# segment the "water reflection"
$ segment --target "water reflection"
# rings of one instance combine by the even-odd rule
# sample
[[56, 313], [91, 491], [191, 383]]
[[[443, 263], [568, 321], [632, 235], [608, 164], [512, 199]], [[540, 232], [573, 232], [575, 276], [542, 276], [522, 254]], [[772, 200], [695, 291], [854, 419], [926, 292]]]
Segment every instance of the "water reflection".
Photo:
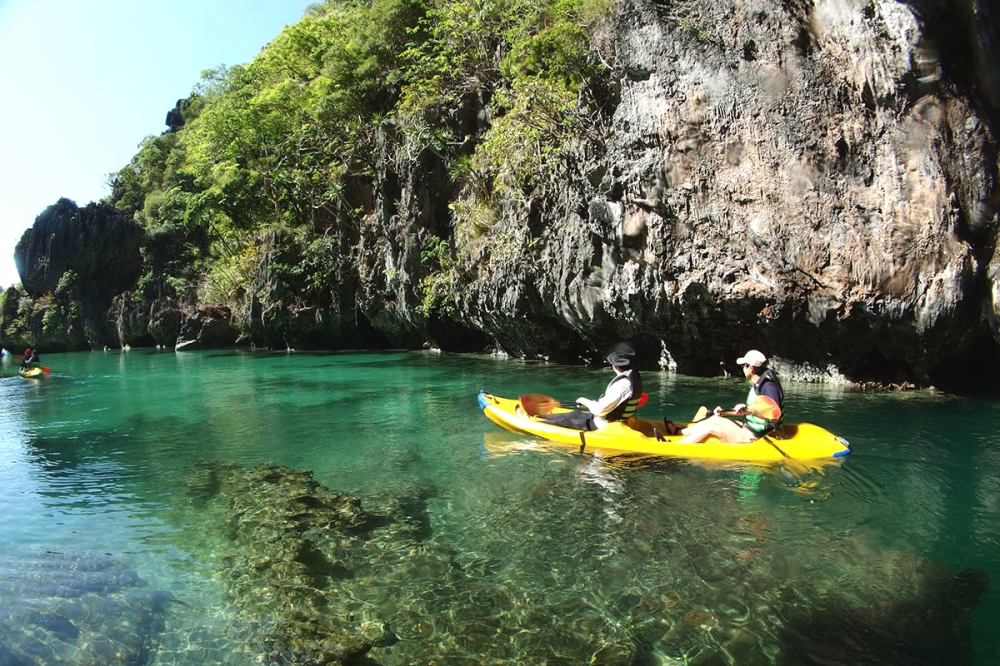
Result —
[[41, 502], [37, 483], [30, 473], [34, 461], [27, 444], [31, 435], [31, 430], [25, 418], [29, 399], [34, 397], [38, 390], [29, 386], [25, 379], [15, 376], [0, 380], [0, 406], [5, 416], [0, 422], [0, 505], [8, 516], [5, 521], [5, 544], [16, 543], [23, 534], [22, 529], [23, 522], [10, 519], [12, 513], [23, 513], [28, 516], [44, 514], [45, 510]]

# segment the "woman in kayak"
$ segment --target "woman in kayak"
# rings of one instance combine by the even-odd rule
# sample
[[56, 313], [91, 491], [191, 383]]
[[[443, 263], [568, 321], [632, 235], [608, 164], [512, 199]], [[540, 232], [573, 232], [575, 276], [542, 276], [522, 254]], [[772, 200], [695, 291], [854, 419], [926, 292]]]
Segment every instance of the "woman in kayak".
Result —
[[616, 345], [607, 358], [617, 376], [611, 380], [602, 396], [595, 401], [581, 396], [575, 402], [585, 410], [550, 414], [540, 417], [555, 425], [578, 430], [591, 431], [605, 426], [608, 422], [626, 420], [635, 412], [643, 390], [640, 373], [632, 367], [636, 357], [635, 349], [628, 343], [623, 342]]
[[775, 371], [766, 367], [768, 360], [762, 352], [752, 349], [736, 361], [743, 367], [744, 376], [751, 384], [746, 403], [736, 405], [732, 411], [745, 416], [742, 423], [735, 422], [720, 415], [722, 408], [718, 405], [709, 418], [699, 421], [682, 430], [683, 437], [677, 442], [682, 443], [700, 443], [713, 436], [723, 443], [748, 443], [760, 438], [771, 430], [780, 427], [780, 423], [768, 421], [746, 411], [748, 405], [754, 402], [755, 397], [766, 396], [774, 401], [783, 412], [783, 391]]

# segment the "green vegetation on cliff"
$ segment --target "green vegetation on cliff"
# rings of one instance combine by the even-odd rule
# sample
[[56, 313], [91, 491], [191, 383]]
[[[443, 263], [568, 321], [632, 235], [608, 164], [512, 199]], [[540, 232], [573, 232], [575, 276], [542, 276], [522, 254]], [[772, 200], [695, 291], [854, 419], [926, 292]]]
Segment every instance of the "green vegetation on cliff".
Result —
[[[404, 208], [397, 192], [379, 191], [380, 171], [392, 171], [397, 183], [424, 160], [439, 161], [452, 188], [438, 205], [448, 219], [429, 219], [419, 240], [420, 280], [405, 296], [414, 312], [428, 318], [452, 313], [450, 290], [462, 262], [473, 255], [495, 261], [515, 259], [525, 244], [500, 226], [502, 202], [519, 199], [539, 186], [539, 174], [573, 143], [599, 109], [605, 68], [594, 50], [594, 33], [611, 8], [607, 0], [514, 0], [500, 3], [482, 0], [372, 0], [368, 2], [329, 1], [310, 6], [300, 22], [288, 27], [249, 64], [207, 72], [182, 107], [187, 122], [182, 130], [148, 138], [128, 166], [111, 176], [109, 202], [137, 220], [147, 232], [143, 255], [146, 272], [134, 291], [140, 299], [170, 298], [228, 306], [246, 331], [256, 306], [263, 303], [263, 319], [280, 335], [280, 319], [312, 307], [329, 320], [332, 312], [350, 318], [357, 305], [359, 270], [379, 263], [369, 242], [376, 216], [418, 219], [429, 212]], [[368, 297], [387, 298], [399, 276], [385, 265], [378, 267], [386, 293]]]

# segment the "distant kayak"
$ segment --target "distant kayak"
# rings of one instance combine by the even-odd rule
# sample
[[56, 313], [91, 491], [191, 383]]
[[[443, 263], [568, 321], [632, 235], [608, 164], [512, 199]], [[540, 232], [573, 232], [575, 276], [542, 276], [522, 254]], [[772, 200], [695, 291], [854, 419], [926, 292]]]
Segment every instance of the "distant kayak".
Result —
[[[786, 424], [752, 443], [724, 443], [712, 438], [703, 443], [679, 443], [680, 435], [668, 435], [663, 421], [632, 417], [626, 422], [614, 422], [596, 431], [581, 431], [555, 426], [540, 418], [528, 416], [523, 410], [519, 400], [494, 396], [485, 391], [480, 391], [477, 402], [491, 421], [510, 431], [540, 437], [549, 441], [577, 447], [582, 451], [597, 449], [611, 451], [708, 460], [761, 462], [780, 461], [789, 458], [801, 460], [830, 459], [842, 458], [851, 452], [850, 443], [819, 426], [807, 423]], [[569, 411], [558, 407], [554, 413]], [[676, 423], [681, 428], [688, 424]]]
[[40, 366], [28, 366], [19, 368], [18, 373], [21, 377], [34, 379], [37, 378], [42, 378], [46, 376], [44, 369]]

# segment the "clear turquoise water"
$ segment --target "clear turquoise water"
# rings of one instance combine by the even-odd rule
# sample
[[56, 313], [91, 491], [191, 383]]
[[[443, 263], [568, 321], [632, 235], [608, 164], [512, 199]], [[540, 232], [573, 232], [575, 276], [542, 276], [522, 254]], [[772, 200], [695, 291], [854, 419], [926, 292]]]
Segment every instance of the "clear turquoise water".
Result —
[[[823, 663], [789, 656], [798, 636], [810, 636], [803, 618], [836, 618], [837, 603], [877, 612], [904, 607], [928, 587], [922, 573], [939, 565], [953, 573], [972, 568], [1000, 578], [1000, 408], [994, 399], [959, 398], [925, 391], [875, 394], [808, 385], [788, 385], [789, 418], [817, 423], [850, 440], [855, 452], [842, 464], [817, 470], [794, 467], [717, 469], [684, 461], [623, 464], [557, 449], [501, 430], [482, 417], [474, 398], [481, 388], [503, 396], [540, 391], [564, 399], [601, 393], [608, 371], [435, 353], [297, 354], [210, 352], [182, 353], [141, 351], [46, 355], [52, 376], [40, 381], [20, 379], [12, 366], [0, 382], [0, 525], [0, 663], [88, 663], [106, 638], [105, 663], [195, 664], [260, 662], [252, 631], [226, 594], [226, 570], [218, 560], [226, 538], [184, 490], [199, 460], [229, 460], [249, 468], [263, 462], [312, 471], [320, 485], [371, 503], [421, 490], [428, 536], [397, 563], [344, 592], [392, 626], [397, 642], [371, 650], [368, 663]], [[644, 373], [649, 402], [642, 412], [686, 419], [700, 406], [741, 402], [746, 387], [738, 381]], [[1000, 591], [993, 589], [972, 607], [972, 653], [978, 664], [1000, 664]], [[860, 630], [848, 618], [821, 631]], [[842, 656], [829, 663], [876, 663]], [[145, 608], [138, 626], [131, 608]]]

